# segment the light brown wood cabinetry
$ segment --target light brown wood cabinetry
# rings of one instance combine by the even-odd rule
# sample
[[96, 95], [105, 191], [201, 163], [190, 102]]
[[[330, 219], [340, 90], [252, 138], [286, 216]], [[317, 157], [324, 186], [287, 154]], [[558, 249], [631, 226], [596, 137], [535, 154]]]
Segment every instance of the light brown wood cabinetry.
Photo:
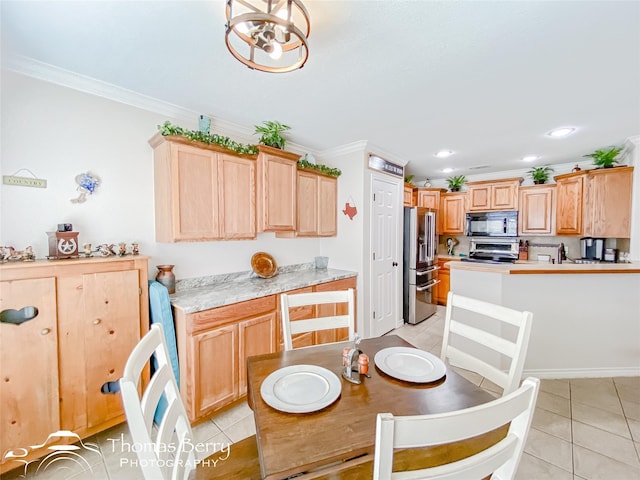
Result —
[[[0, 373], [3, 380], [0, 396], [2, 400], [0, 435], [2, 451], [43, 443], [49, 434], [61, 430], [70, 430], [85, 438], [125, 420], [119, 395], [102, 393], [102, 387], [108, 382], [116, 382], [122, 375], [125, 363], [131, 351], [148, 328], [148, 282], [147, 257], [129, 256], [115, 259], [74, 259], [3, 265], [0, 269], [0, 309], [19, 309], [32, 306], [38, 308], [38, 316], [20, 325], [0, 323]], [[2, 472], [16, 467], [9, 460], [1, 464]], [[28, 458], [36, 458], [46, 452], [36, 451]]]
[[297, 227], [295, 232], [277, 232], [276, 237], [324, 237], [337, 235], [337, 178], [328, 176], [311, 170], [301, 169], [297, 171]]
[[[271, 353], [283, 348], [279, 308], [279, 295], [272, 295], [243, 302], [235, 303], [194, 313], [187, 313], [175, 307], [174, 312], [181, 381], [180, 390], [189, 417], [192, 422], [205, 418], [213, 412], [242, 398], [246, 393], [246, 359], [250, 356]], [[338, 341], [349, 335], [341, 329], [334, 331], [298, 335], [294, 341], [294, 346], [308, 346], [329, 341]], [[356, 277], [290, 291], [286, 293], [298, 293], [322, 290], [332, 290], [356, 288]], [[293, 313], [293, 318], [306, 318], [314, 315], [316, 307], [303, 307]], [[323, 307], [342, 314], [341, 306], [328, 306]]]
[[244, 302], [232, 304], [191, 314], [184, 314], [180, 309], [174, 309], [180, 369], [181, 391], [190, 419], [194, 421], [240, 398], [246, 391], [245, 365], [247, 356], [274, 352], [276, 335], [276, 297], [272, 295]]
[[405, 183], [404, 188], [403, 205], [410, 207], [417, 205], [417, 190], [410, 184]]
[[452, 193], [442, 193], [440, 197], [441, 198], [440, 207], [438, 214], [439, 219], [438, 223], [439, 229], [439, 234], [464, 235], [467, 205], [467, 193], [463, 192], [456, 192]]
[[156, 238], [157, 242], [203, 241], [226, 239], [250, 239], [256, 237], [256, 212], [255, 193], [256, 164], [255, 157], [231, 155], [226, 149], [213, 145], [191, 142], [188, 138], [177, 136], [162, 136], [159, 132], [149, 142], [154, 150], [154, 185]]
[[523, 179], [521, 178], [511, 178], [497, 181], [487, 181], [469, 182], [466, 184], [469, 201], [468, 211], [511, 210], [516, 210], [518, 207], [518, 188]]
[[417, 206], [436, 210], [440, 210], [440, 202], [441, 194], [446, 192], [446, 189], [430, 188], [418, 188], [417, 191]]
[[437, 263], [439, 269], [437, 274], [437, 278], [440, 282], [434, 287], [435, 293], [435, 300], [437, 304], [442, 305], [446, 305], [448, 293], [450, 289], [450, 272], [449, 268], [444, 265], [451, 260], [447, 259], [439, 259]]
[[618, 238], [630, 238], [633, 177], [633, 167], [616, 167], [612, 168], [589, 170], [588, 175], [589, 180], [588, 197], [588, 206], [586, 210], [588, 217], [585, 227], [585, 234], [595, 237]]
[[261, 145], [258, 148], [256, 194], [256, 199], [258, 215], [258, 232], [274, 231], [292, 231], [296, 230], [297, 198], [297, 161], [300, 155]]
[[[0, 451], [4, 454], [9, 450], [13, 450], [43, 443], [49, 434], [60, 428], [58, 378], [58, 346], [55, 281], [53, 277], [0, 282], [0, 310], [19, 310], [25, 307], [35, 307], [38, 312], [36, 317], [19, 325], [4, 323], [0, 324], [0, 369], [2, 386], [0, 390]], [[8, 461], [2, 464], [7, 470], [19, 465]]]
[[587, 181], [587, 172], [576, 172], [554, 177], [556, 184], [556, 235], [583, 235], [583, 230], [584, 201], [585, 195], [585, 189]]
[[555, 212], [556, 212], [555, 199], [556, 185], [534, 185], [536, 186], [522, 187], [519, 188], [519, 196], [518, 231], [520, 235], [551, 235], [555, 234]]
[[630, 232], [633, 174], [633, 167], [614, 167], [616, 168], [596, 169], [554, 176], [557, 184], [556, 235], [574, 235], [610, 238], [630, 238]]

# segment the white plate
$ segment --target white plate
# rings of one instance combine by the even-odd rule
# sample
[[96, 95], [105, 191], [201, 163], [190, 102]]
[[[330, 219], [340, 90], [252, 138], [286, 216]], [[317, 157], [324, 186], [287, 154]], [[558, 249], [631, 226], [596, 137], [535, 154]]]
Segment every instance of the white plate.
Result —
[[280, 411], [291, 413], [306, 413], [319, 410], [331, 404], [341, 395], [341, 382], [337, 375], [325, 368], [313, 365], [293, 365], [278, 369], [265, 378], [261, 386], [261, 396], [268, 405]]
[[388, 347], [377, 352], [374, 358], [375, 365], [388, 375], [401, 380], [418, 383], [426, 383], [438, 380], [444, 376], [446, 372], [446, 368], [443, 362], [436, 356], [428, 352], [416, 348], [402, 347]]

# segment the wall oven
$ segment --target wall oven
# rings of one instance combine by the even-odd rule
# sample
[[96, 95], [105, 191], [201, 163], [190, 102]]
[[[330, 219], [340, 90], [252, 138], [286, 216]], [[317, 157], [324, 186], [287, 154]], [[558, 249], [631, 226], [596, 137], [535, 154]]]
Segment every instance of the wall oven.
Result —
[[517, 237], [518, 211], [495, 211], [493, 212], [474, 212], [466, 214], [466, 236], [495, 237]]
[[433, 288], [438, 282], [436, 273], [439, 267], [436, 266], [436, 256], [438, 241], [436, 233], [436, 211], [417, 207], [405, 207], [404, 212], [403, 297], [403, 315], [406, 323], [415, 324], [424, 320], [436, 312], [436, 306]]

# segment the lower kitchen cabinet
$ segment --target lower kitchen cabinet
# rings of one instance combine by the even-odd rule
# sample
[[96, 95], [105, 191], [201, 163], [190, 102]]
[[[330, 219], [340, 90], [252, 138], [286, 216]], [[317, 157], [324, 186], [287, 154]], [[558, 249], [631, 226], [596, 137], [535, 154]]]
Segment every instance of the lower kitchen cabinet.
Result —
[[437, 276], [439, 283], [434, 287], [435, 293], [435, 302], [439, 305], [447, 305], [447, 298], [450, 288], [450, 269], [444, 265], [452, 260], [446, 259], [438, 260], [437, 264], [439, 268]]
[[[174, 308], [174, 314], [180, 370], [180, 390], [190, 421], [195, 422], [203, 419], [219, 409], [236, 401], [246, 395], [247, 388], [246, 369], [246, 359], [251, 356], [275, 352], [283, 348], [279, 309], [279, 295], [271, 295], [243, 302], [235, 303], [194, 313], [184, 313], [180, 308]], [[294, 341], [295, 347], [306, 346], [345, 339], [349, 335], [342, 328], [325, 332], [298, 335]], [[356, 277], [290, 291], [286, 293], [299, 293], [323, 290], [336, 290], [356, 288]], [[314, 314], [317, 307], [304, 307], [293, 313], [295, 318], [304, 318]], [[324, 305], [322, 314], [343, 314], [343, 306]]]
[[[117, 258], [77, 259], [6, 264], [0, 267], [0, 311], [25, 309], [36, 315], [21, 324], [9, 323], [4, 319], [0, 324], [0, 375], [2, 379], [0, 419], [0, 448], [3, 452], [44, 443], [50, 433], [60, 430], [71, 431], [84, 438], [120, 423], [125, 420], [120, 395], [103, 393], [103, 386], [120, 378], [129, 354], [148, 328], [148, 270], [146, 257], [121, 257]], [[2, 472], [18, 467], [12, 459], [5, 459], [0, 466]], [[41, 449], [32, 452], [25, 460], [38, 458], [48, 452]]]
[[276, 297], [272, 295], [248, 301], [228, 305], [191, 314], [184, 314], [180, 309], [174, 309], [180, 369], [181, 392], [190, 420], [195, 421], [204, 417], [216, 410], [235, 401], [246, 394], [246, 358], [249, 356], [275, 352], [276, 328]]

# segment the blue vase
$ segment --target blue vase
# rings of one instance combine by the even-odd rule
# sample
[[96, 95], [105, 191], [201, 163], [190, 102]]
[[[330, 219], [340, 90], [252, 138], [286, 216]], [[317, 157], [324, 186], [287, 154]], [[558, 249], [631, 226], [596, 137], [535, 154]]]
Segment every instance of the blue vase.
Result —
[[199, 131], [209, 134], [210, 132], [211, 119], [210, 118], [203, 115], [200, 115], [199, 120]]

